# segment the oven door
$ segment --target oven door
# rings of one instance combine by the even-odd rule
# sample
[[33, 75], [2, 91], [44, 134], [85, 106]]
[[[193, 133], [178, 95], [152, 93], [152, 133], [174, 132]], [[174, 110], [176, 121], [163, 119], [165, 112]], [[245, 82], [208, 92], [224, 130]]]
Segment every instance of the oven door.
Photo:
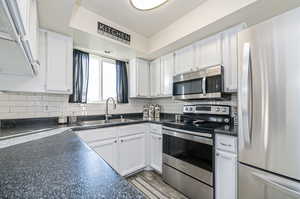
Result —
[[181, 132], [176, 130], [163, 129], [163, 163], [192, 177], [213, 187], [213, 140], [210, 138], [203, 137]]

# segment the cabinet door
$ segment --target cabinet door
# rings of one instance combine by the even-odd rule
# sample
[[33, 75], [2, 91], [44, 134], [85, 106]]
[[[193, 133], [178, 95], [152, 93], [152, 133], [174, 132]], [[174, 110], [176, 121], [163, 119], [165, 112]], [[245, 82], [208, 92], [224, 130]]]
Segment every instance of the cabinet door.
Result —
[[136, 60], [137, 64], [137, 96], [144, 97], [149, 97], [150, 95], [150, 71], [149, 64], [147, 61], [139, 59]]
[[29, 19], [28, 36], [27, 38], [29, 43], [32, 56], [33, 62], [39, 61], [38, 50], [39, 52], [38, 46], [39, 38], [39, 28], [38, 19], [37, 0], [29, 0], [30, 2], [30, 8]]
[[242, 30], [245, 26], [246, 25], [240, 25], [238, 26], [230, 29], [223, 32], [222, 35], [222, 64], [224, 68], [224, 88], [225, 92], [237, 92], [237, 77], [238, 57], [238, 52], [237, 45], [238, 37], [237, 39], [238, 32]]
[[194, 65], [194, 46], [192, 45], [186, 47], [176, 51], [175, 54], [175, 74], [179, 74], [185, 72], [191, 71], [193, 69]]
[[172, 96], [172, 87], [174, 71], [174, 54], [172, 53], [161, 57], [161, 94], [164, 96]]
[[151, 79], [150, 77], [151, 89], [151, 95], [152, 97], [156, 97], [161, 95], [161, 61], [160, 59], [156, 59], [150, 63], [150, 73]]
[[154, 134], [156, 133], [151, 133], [150, 136], [150, 157], [151, 155], [150, 162], [150, 166], [157, 171], [161, 173], [162, 171], [162, 136], [160, 135]]
[[119, 151], [118, 155], [119, 159], [119, 173], [123, 176], [127, 175], [138, 170], [143, 168], [146, 166], [145, 149], [146, 148], [145, 143], [145, 134], [137, 134], [139, 135], [135, 135], [120, 137], [119, 140]]
[[60, 93], [64, 93], [68, 94], [72, 93], [72, 75], [73, 77], [72, 70], [72, 51], [73, 49], [72, 38], [68, 37], [55, 33], [47, 32], [47, 91], [51, 92]]
[[112, 167], [116, 170], [118, 170], [117, 163], [117, 138], [110, 138], [112, 139], [103, 140], [95, 142], [89, 143], [89, 146], [104, 160]]
[[132, 99], [133, 98], [137, 97], [137, 83], [138, 85], [137, 70], [136, 59], [133, 59], [129, 61], [129, 69], [128, 67], [129, 75], [129, 95]]
[[216, 153], [216, 199], [236, 199], [237, 197], [237, 156], [234, 154], [229, 153], [217, 150]]
[[221, 57], [222, 59], [221, 52], [221, 38], [220, 34], [218, 34], [200, 41], [195, 44], [195, 66], [199, 69], [210, 66], [217, 65], [221, 64]]
[[24, 31], [25, 36], [27, 34], [28, 34], [30, 23], [30, 6], [31, 0], [18, 0], [16, 1], [18, 6], [18, 7], [20, 14], [19, 12], [21, 19], [21, 21], [18, 21], [19, 25], [23, 26], [24, 28], [25, 33]]

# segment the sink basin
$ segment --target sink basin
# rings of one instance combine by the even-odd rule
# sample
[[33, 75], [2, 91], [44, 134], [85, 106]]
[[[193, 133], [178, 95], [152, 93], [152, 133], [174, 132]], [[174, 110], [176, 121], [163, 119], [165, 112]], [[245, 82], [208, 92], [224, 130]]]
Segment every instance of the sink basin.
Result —
[[79, 122], [79, 124], [83, 126], [88, 125], [101, 125], [110, 124], [119, 123], [132, 122], [136, 120], [127, 119], [123, 119], [119, 118], [120, 119], [111, 119], [107, 121], [103, 120], [99, 120], [85, 121]]

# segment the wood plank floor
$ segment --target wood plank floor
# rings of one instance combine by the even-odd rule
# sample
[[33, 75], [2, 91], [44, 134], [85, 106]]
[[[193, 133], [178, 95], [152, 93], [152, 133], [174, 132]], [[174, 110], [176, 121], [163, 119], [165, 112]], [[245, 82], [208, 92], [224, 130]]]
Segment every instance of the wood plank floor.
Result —
[[187, 197], [186, 197], [176, 190], [165, 183], [163, 181], [161, 176], [155, 172], [151, 171], [143, 171], [141, 172], [136, 174], [132, 176], [128, 177], [128, 181], [132, 184], [138, 189], [142, 192], [143, 192], [146, 197], [150, 199], [187, 199]]

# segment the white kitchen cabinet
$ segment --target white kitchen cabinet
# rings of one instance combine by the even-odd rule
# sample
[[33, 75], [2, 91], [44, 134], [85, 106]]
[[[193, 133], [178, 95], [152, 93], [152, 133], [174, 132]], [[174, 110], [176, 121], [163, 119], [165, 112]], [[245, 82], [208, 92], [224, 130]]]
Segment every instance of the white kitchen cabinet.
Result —
[[[40, 35], [39, 39], [40, 41], [38, 42], [41, 47], [39, 51], [39, 56], [41, 65], [39, 66], [38, 73], [34, 76], [15, 75], [1, 74], [0, 72], [0, 89], [1, 91], [22, 92], [41, 93], [45, 93], [46, 91], [46, 69], [45, 65], [46, 55], [46, 48], [45, 50], [46, 42], [46, 38], [44, 32], [41, 32]], [[11, 56], [12, 54], [11, 59], [15, 59], [15, 55], [16, 51], [9, 53]], [[16, 61], [19, 65], [23, 62], [19, 60], [14, 60], [15, 63]], [[1, 44], [1, 39], [0, 41], [0, 46]], [[19, 68], [18, 71], [20, 71]]]
[[117, 138], [111, 138], [109, 139], [99, 140], [95, 142], [89, 143], [89, 146], [100, 156], [112, 167], [116, 170], [118, 170], [118, 164], [117, 160], [118, 156], [117, 146], [118, 146], [117, 142]]
[[141, 134], [140, 134], [125, 136], [119, 138], [119, 173], [123, 176], [127, 175], [145, 167], [146, 165], [145, 143], [145, 134], [143, 133]]
[[150, 154], [150, 167], [151, 167], [155, 170], [160, 173], [162, 172], [162, 126], [160, 125], [154, 124], [150, 124], [149, 142]]
[[46, 68], [47, 68], [46, 84], [46, 88], [47, 92], [52, 93], [72, 94], [72, 89], [73, 67], [73, 41], [71, 37], [66, 36], [53, 32], [47, 31], [46, 36], [47, 34], [47, 42], [46, 46], [47, 56]]
[[194, 67], [194, 45], [191, 45], [184, 48], [180, 49], [175, 52], [175, 74], [178, 74], [191, 71]]
[[236, 199], [237, 197], [237, 178], [236, 180], [237, 172], [237, 159], [236, 155], [226, 152], [216, 150], [216, 199]]
[[215, 160], [216, 164], [216, 172], [215, 170], [216, 178], [216, 199], [237, 199], [237, 153], [236, 155], [237, 148], [236, 139], [237, 138], [228, 136], [220, 135], [216, 135], [216, 156]]
[[245, 28], [244, 24], [233, 27], [221, 33], [222, 37], [222, 64], [224, 68], [224, 88], [225, 92], [237, 92], [237, 78], [238, 58], [238, 51], [237, 47], [238, 37], [237, 39], [238, 34], [241, 30]]
[[150, 77], [151, 87], [150, 85], [151, 91], [151, 97], [156, 97], [161, 96], [161, 75], [162, 77], [161, 70], [161, 59], [159, 58], [151, 62], [150, 63]]
[[98, 153], [101, 158], [102, 158], [121, 175], [124, 176], [130, 174], [147, 166], [146, 159], [146, 136], [148, 132], [148, 126], [143, 124], [139, 124], [135, 125], [130, 125], [118, 127], [114, 127], [97, 129], [80, 131], [75, 133], [93, 150]]
[[92, 149], [112, 167], [116, 170], [118, 170], [118, 138], [117, 134], [118, 128], [101, 128], [103, 129], [98, 129], [79, 131], [75, 133], [83, 140], [83, 141], [87, 143], [88, 146]]
[[24, 38], [25, 41], [28, 42], [32, 58], [33, 65], [34, 64], [40, 65], [39, 64], [40, 61], [39, 56], [39, 22], [38, 15], [37, 0], [25, 0], [30, 2], [29, 9], [30, 10], [28, 20], [29, 23], [27, 24], [28, 28], [28, 33]]
[[160, 173], [162, 172], [162, 135], [159, 135], [155, 133], [150, 132], [150, 166], [154, 169]]
[[172, 53], [161, 57], [161, 95], [164, 96], [172, 96], [173, 89], [173, 85], [174, 67], [174, 54]]
[[130, 60], [129, 69], [129, 96], [132, 98], [148, 98], [150, 95], [150, 69], [148, 61], [147, 61], [137, 58]]
[[195, 43], [195, 66], [198, 70], [202, 68], [216, 65], [220, 65], [222, 61], [221, 48], [221, 36], [222, 35], [219, 34], [212, 36]]
[[0, 11], [1, 18], [0, 23], [1, 23], [0, 36], [5, 39], [1, 41], [1, 50], [3, 50], [12, 56], [13, 60], [5, 54], [6, 57], [1, 57], [1, 64], [5, 66], [0, 67], [0, 73], [8, 75], [16, 75], [29, 76], [33, 77], [38, 71], [37, 67], [39, 66], [38, 47], [38, 27], [37, 0], [12, 0], [6, 1], [2, 0]]

